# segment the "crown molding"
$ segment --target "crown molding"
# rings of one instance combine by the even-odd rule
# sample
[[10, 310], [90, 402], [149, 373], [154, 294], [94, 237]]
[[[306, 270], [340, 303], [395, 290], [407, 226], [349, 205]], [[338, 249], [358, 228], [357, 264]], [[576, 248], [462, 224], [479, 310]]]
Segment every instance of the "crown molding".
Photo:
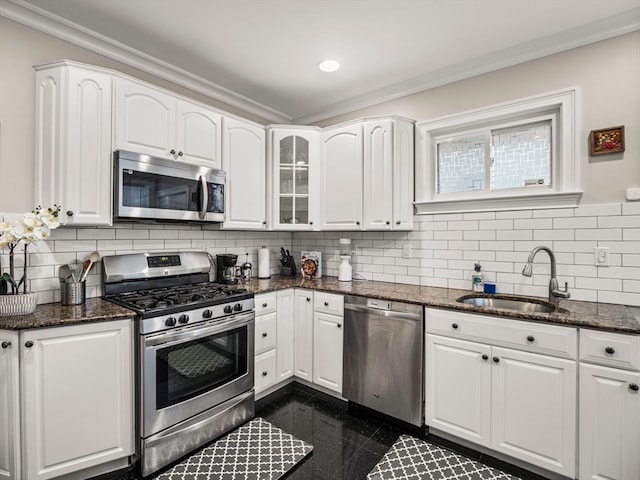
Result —
[[525, 43], [425, 74], [403, 82], [379, 89], [342, 101], [334, 103], [311, 113], [293, 117], [293, 123], [309, 124], [358, 110], [451, 83], [565, 51], [640, 30], [640, 7], [610, 17], [534, 41]]
[[38, 8], [21, 0], [0, 0], [0, 15], [18, 23], [99, 54], [183, 87], [204, 95], [272, 122], [285, 123], [291, 121], [291, 117], [285, 114], [198, 76], [185, 71], [175, 66], [139, 51], [119, 42]]

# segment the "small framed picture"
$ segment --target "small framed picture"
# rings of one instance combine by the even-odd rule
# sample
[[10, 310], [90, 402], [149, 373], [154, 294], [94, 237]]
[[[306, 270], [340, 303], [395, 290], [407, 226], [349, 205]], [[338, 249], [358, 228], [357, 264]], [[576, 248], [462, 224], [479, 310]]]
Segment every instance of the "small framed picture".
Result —
[[619, 126], [610, 128], [591, 131], [589, 139], [590, 145], [590, 155], [595, 156], [621, 152], [625, 152], [624, 126]]

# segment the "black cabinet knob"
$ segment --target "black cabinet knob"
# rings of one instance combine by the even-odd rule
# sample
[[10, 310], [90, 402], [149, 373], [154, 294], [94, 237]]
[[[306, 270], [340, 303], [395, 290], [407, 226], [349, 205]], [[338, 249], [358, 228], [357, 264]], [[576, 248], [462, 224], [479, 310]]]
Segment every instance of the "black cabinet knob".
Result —
[[262, 374], [262, 376], [267, 376], [268, 374], [268, 372], [267, 371], [263, 371]]
[[500, 360], [499, 357], [495, 356], [493, 358], [493, 362], [498, 363], [499, 363]]
[[266, 225], [267, 223], [266, 219], [265, 221], [262, 222], [263, 225]]
[[481, 358], [483, 359], [481, 360], [486, 360], [484, 361], [488, 360], [489, 357], [487, 356], [489, 355], [483, 354]]
[[535, 339], [534, 336], [530, 335], [528, 336], [527, 337], [527, 341], [530, 342], [534, 342]]
[[178, 154], [178, 156], [183, 156], [183, 152], [181, 151], [179, 151]]
[[313, 221], [310, 221], [309, 224], [312, 225], [313, 225]]
[[9, 341], [4, 341], [3, 343], [2, 341], [1, 347], [5, 349], [9, 347], [10, 345], [11, 347], [11, 342]]
[[337, 328], [341, 328], [342, 326], [342, 324], [338, 323], [337, 326]]
[[396, 220], [396, 225], [400, 225], [401, 223], [402, 222], [398, 220], [397, 222]]
[[310, 297], [306, 297], [306, 301], [309, 302], [311, 301], [311, 298]]
[[356, 223], [355, 221], [356, 225], [360, 225], [360, 221], [356, 221]]
[[266, 338], [268, 336], [267, 332], [263, 332], [262, 335], [263, 338]]
[[390, 225], [391, 222], [389, 221], [384, 222], [387, 224], [385, 225]]
[[638, 391], [640, 387], [639, 388], [638, 384], [633, 383], [629, 385], [629, 389], [635, 392], [637, 392]]
[[262, 304], [263, 309], [264, 308], [267, 308], [268, 304], [266, 302]]
[[66, 212], [67, 216], [72, 217], [73, 217], [74, 213], [72, 210], [69, 210]]
[[609, 346], [605, 348], [605, 351], [606, 353], [611, 355], [615, 353], [615, 349], [613, 347], [609, 347]]
[[33, 341], [28, 341], [25, 343], [25, 347], [29, 348], [33, 347], [34, 344]]
[[324, 306], [327, 307], [329, 306], [329, 303], [328, 302], [324, 302]]
[[176, 153], [175, 149], [171, 149], [170, 152], [172, 155], [175, 155]]
[[458, 325], [457, 323], [453, 323], [452, 326], [453, 329], [458, 329]]

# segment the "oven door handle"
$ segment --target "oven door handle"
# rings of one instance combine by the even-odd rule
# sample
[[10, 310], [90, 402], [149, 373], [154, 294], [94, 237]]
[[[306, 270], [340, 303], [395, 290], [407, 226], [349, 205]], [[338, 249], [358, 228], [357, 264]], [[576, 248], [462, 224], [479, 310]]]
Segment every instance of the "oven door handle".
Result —
[[204, 177], [202, 174], [199, 178], [200, 190], [200, 210], [198, 213], [199, 219], [204, 219], [206, 215], [208, 206], [208, 187], [205, 175]]
[[250, 324], [254, 321], [255, 315], [252, 310], [251, 312], [245, 312], [229, 317], [222, 321], [218, 321], [201, 326], [196, 326], [178, 331], [174, 331], [164, 332], [145, 338], [144, 342], [145, 348], [161, 345], [165, 348], [171, 344], [177, 344], [192, 340], [199, 337], [223, 332], [242, 327]]

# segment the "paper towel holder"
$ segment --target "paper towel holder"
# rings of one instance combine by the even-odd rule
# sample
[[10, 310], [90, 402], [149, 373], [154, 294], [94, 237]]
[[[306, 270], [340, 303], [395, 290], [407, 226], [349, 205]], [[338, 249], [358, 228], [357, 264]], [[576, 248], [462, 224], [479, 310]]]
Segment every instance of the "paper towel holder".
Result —
[[262, 246], [258, 251], [258, 279], [268, 279], [271, 277], [270, 266], [270, 251], [266, 246]]

